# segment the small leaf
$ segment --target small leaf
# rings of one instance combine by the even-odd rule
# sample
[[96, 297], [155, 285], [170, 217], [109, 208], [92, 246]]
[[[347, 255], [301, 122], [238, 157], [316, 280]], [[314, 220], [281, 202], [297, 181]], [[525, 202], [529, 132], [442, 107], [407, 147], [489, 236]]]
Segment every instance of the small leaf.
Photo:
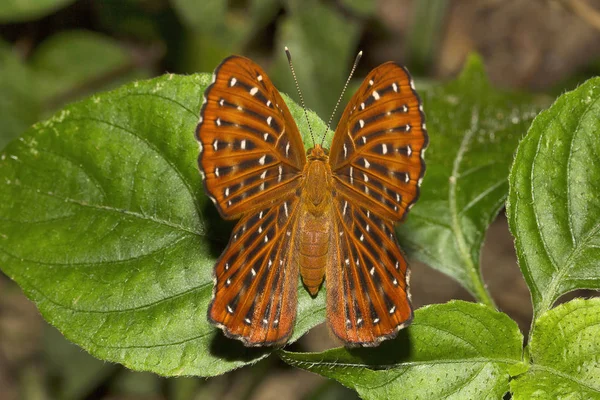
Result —
[[64, 7], [74, 2], [76, 0], [37, 0], [33, 1], [29, 0], [3, 0], [0, 4], [0, 23], [11, 23], [27, 21], [37, 19], [52, 13], [62, 7]]
[[[213, 288], [212, 269], [228, 238], [231, 225], [224, 223], [204, 193], [197, 167], [198, 145], [194, 137], [203, 92], [212, 78], [207, 74], [184, 77], [171, 75], [132, 84], [67, 107], [48, 120], [37, 124], [17, 140], [10, 143], [0, 155], [0, 268], [21, 286], [28, 297], [36, 303], [43, 316], [69, 339], [99, 358], [121, 363], [132, 369], [152, 371], [162, 375], [216, 375], [255, 361], [267, 355], [272, 349], [246, 349], [241, 342], [227, 339], [207, 321], [206, 315]], [[313, 300], [299, 281], [298, 315], [293, 340], [324, 319], [324, 292]], [[302, 115], [302, 108], [292, 103], [287, 103], [295, 116]], [[311, 114], [313, 126], [324, 131], [324, 124]]]
[[221, 26], [225, 18], [227, 12], [228, 0], [205, 0], [201, 1], [193, 0], [171, 0], [174, 9], [183, 22], [192, 29], [205, 32], [212, 32]]
[[600, 77], [588, 81], [577, 89], [562, 96], [547, 110], [536, 118], [524, 140], [520, 144], [510, 175], [511, 187], [507, 209], [510, 227], [514, 236], [520, 267], [532, 294], [535, 315], [542, 315], [563, 294], [578, 288], [600, 289], [600, 172]]
[[0, 121], [2, 121], [0, 129], [0, 150], [12, 139], [16, 137], [20, 134], [32, 124], [40, 118], [41, 106], [39, 97], [35, 89], [34, 80], [35, 76], [32, 72], [12, 51], [11, 46], [0, 40], [0, 94]]
[[[340, 94], [354, 58], [355, 47], [358, 43], [360, 30], [358, 25], [350, 23], [331, 6], [315, 0], [292, 0], [285, 3], [288, 11], [279, 26], [276, 41], [276, 48], [281, 50], [276, 55], [275, 65], [270, 72], [270, 76], [281, 90], [296, 97], [296, 89], [283, 48], [287, 45], [291, 52], [298, 81], [301, 87], [306, 105], [317, 112], [323, 118], [328, 118]], [[317, 131], [316, 136], [324, 132]]]
[[452, 301], [446, 304], [427, 306], [416, 311], [413, 325], [400, 332], [398, 339], [382, 343], [378, 348], [334, 349], [319, 353], [295, 353], [280, 351], [279, 356], [289, 364], [336, 380], [348, 387], [356, 390], [363, 399], [409, 398], [414, 399], [420, 398], [427, 399], [441, 398], [460, 399], [498, 399], [509, 390], [509, 368], [521, 363], [523, 338], [515, 322], [506, 315], [495, 311], [484, 305], [458, 301]]
[[491, 87], [486, 77], [481, 59], [477, 57], [471, 57], [465, 69], [457, 80], [444, 85], [434, 86], [422, 95], [430, 141], [425, 158], [427, 167], [419, 200], [409, 214], [406, 223], [399, 227], [400, 240], [410, 255], [453, 277], [472, 293], [480, 301], [493, 304], [480, 275], [480, 252], [486, 230], [504, 204], [508, 189], [507, 179], [510, 162], [519, 140], [537, 113], [537, 108], [531, 96], [500, 91]]
[[532, 364], [528, 372], [511, 381], [511, 389], [514, 399], [556, 399], [561, 398], [600, 399], [600, 320], [600, 298], [586, 300], [578, 299], [560, 305], [541, 316], [536, 322], [529, 348]]
[[134, 80], [146, 77], [148, 74], [137, 68], [132, 56], [114, 40], [109, 37], [90, 31], [64, 31], [52, 36], [38, 46], [30, 61], [31, 70], [36, 74], [36, 91], [45, 103], [59, 103], [62, 99], [70, 101], [87, 94], [91, 91], [101, 89], [106, 90]]

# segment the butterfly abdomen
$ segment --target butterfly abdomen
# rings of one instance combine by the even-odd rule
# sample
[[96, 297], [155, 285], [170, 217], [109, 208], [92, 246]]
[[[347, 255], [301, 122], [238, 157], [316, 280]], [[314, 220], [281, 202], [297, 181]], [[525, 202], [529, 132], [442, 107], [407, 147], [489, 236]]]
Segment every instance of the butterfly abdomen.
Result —
[[324, 278], [326, 265], [330, 256], [330, 227], [329, 220], [324, 216], [314, 216], [307, 212], [304, 217], [302, 222], [299, 244], [299, 255], [300, 271], [303, 282], [311, 295], [315, 296], [318, 292], [321, 284]]

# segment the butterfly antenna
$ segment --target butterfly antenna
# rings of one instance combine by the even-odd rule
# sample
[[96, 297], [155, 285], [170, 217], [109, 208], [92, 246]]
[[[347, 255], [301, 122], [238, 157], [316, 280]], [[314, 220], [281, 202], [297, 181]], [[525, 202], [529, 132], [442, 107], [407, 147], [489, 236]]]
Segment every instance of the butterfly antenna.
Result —
[[353, 75], [362, 56], [362, 51], [359, 51], [355, 59], [353, 66], [345, 84], [342, 91], [340, 96], [335, 106], [327, 125], [327, 127], [324, 133], [321, 142], [322, 146], [327, 133], [329, 130], [333, 119], [336, 114], [337, 110], [351, 79]]
[[293, 76], [297, 91], [298, 92], [301, 103], [311, 136], [313, 144], [314, 145], [315, 143], [314, 136], [310, 123], [306, 107], [303, 98], [297, 79], [293, 66], [291, 57], [291, 53], [286, 45], [285, 50], [288, 60], [289, 65]]

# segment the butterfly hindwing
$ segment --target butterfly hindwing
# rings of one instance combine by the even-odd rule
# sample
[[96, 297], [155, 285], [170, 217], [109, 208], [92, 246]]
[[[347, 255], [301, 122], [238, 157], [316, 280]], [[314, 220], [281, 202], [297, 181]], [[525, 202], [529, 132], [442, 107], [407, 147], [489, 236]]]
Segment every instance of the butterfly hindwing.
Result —
[[395, 336], [398, 331], [412, 320], [412, 310], [408, 289], [408, 273], [407, 264], [397, 244], [392, 223], [379, 217], [370, 211], [354, 203], [350, 197], [338, 196], [335, 200], [334, 218], [338, 240], [336, 263], [329, 266], [327, 272], [328, 295], [327, 300], [327, 312], [329, 324], [335, 335], [348, 345], [374, 346], [383, 340]]
[[422, 157], [428, 141], [420, 100], [414, 89], [411, 78], [405, 69], [392, 62], [388, 62], [374, 69], [365, 79], [345, 110], [335, 133], [330, 152], [330, 162], [335, 180], [335, 189], [348, 195], [357, 202], [379, 215], [395, 221], [400, 220], [418, 197], [420, 181], [424, 173], [425, 165]]
[[206, 89], [199, 123], [196, 134], [201, 146], [199, 165], [204, 177], [204, 184], [207, 192], [224, 218], [235, 219], [246, 213], [256, 211], [296, 188], [300, 174], [306, 161], [302, 140], [297, 127], [284, 101], [264, 71], [255, 63], [245, 57], [233, 56], [224, 60], [213, 75], [213, 83]]
[[242, 218], [235, 227], [228, 246], [215, 266], [215, 284], [212, 301], [209, 307], [208, 316], [210, 321], [223, 329], [227, 336], [239, 339], [249, 346], [271, 345], [284, 343], [291, 335], [295, 319], [297, 303], [298, 271], [296, 246], [297, 234], [293, 229], [298, 213], [299, 202], [296, 196], [288, 196], [278, 204]]

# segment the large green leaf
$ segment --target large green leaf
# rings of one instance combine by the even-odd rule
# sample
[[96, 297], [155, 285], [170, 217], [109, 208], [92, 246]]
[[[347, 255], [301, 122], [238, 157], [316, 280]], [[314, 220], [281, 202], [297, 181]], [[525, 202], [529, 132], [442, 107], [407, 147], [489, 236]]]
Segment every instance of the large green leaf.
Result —
[[[171, 75], [144, 82], [138, 82], [67, 107], [48, 120], [35, 125], [18, 140], [11, 142], [0, 155], [0, 268], [18, 283], [39, 308], [43, 316], [69, 339], [99, 358], [122, 363], [131, 369], [152, 371], [164, 375], [215, 375], [252, 362], [266, 355], [270, 349], [246, 349], [240, 342], [227, 339], [207, 322], [206, 311], [212, 292], [212, 268], [227, 239], [228, 233], [212, 204], [204, 195], [197, 167], [198, 145], [194, 138], [202, 94], [210, 80], [209, 74], [184, 77]], [[324, 293], [313, 300], [300, 285], [298, 317], [293, 340], [324, 319]], [[293, 114], [300, 121], [302, 109], [288, 101]], [[324, 130], [324, 124], [311, 114], [312, 126]]]
[[510, 176], [511, 188], [508, 205], [509, 224], [515, 238], [520, 267], [532, 294], [535, 314], [539, 316], [549, 309], [559, 296], [573, 289], [581, 288], [600, 289], [600, 183], [600, 77], [588, 81], [577, 89], [562, 96], [551, 107], [536, 118], [524, 140], [520, 143]]
[[49, 14], [62, 7], [74, 2], [76, 0], [3, 0], [0, 4], [0, 23], [18, 22], [31, 20], [39, 18]]
[[535, 322], [535, 328], [528, 347], [532, 364], [529, 370], [511, 382], [511, 389], [515, 400], [524, 399], [600, 399], [600, 320], [600, 299], [596, 298], [588, 300], [577, 299], [556, 307], [543, 315]]
[[416, 311], [413, 324], [401, 332], [397, 339], [383, 343], [378, 348], [356, 349], [337, 348], [320, 353], [302, 353], [280, 352], [280, 356], [289, 364], [334, 379], [355, 390], [365, 399], [439, 399], [499, 399], [509, 389], [509, 370], [522, 367], [522, 336], [515, 322], [506, 315], [495, 311], [485, 305], [458, 301], [453, 301], [446, 304], [427, 306]]
[[486, 229], [502, 207], [508, 191], [507, 177], [511, 160], [519, 140], [536, 114], [537, 108], [531, 96], [501, 91], [493, 88], [487, 80], [481, 60], [473, 56], [458, 79], [445, 85], [433, 86], [422, 94], [430, 142], [425, 158], [427, 166], [420, 199], [410, 213], [406, 223], [400, 226], [398, 232], [409, 254], [456, 279], [480, 301], [493, 304], [480, 275], [480, 252]]

